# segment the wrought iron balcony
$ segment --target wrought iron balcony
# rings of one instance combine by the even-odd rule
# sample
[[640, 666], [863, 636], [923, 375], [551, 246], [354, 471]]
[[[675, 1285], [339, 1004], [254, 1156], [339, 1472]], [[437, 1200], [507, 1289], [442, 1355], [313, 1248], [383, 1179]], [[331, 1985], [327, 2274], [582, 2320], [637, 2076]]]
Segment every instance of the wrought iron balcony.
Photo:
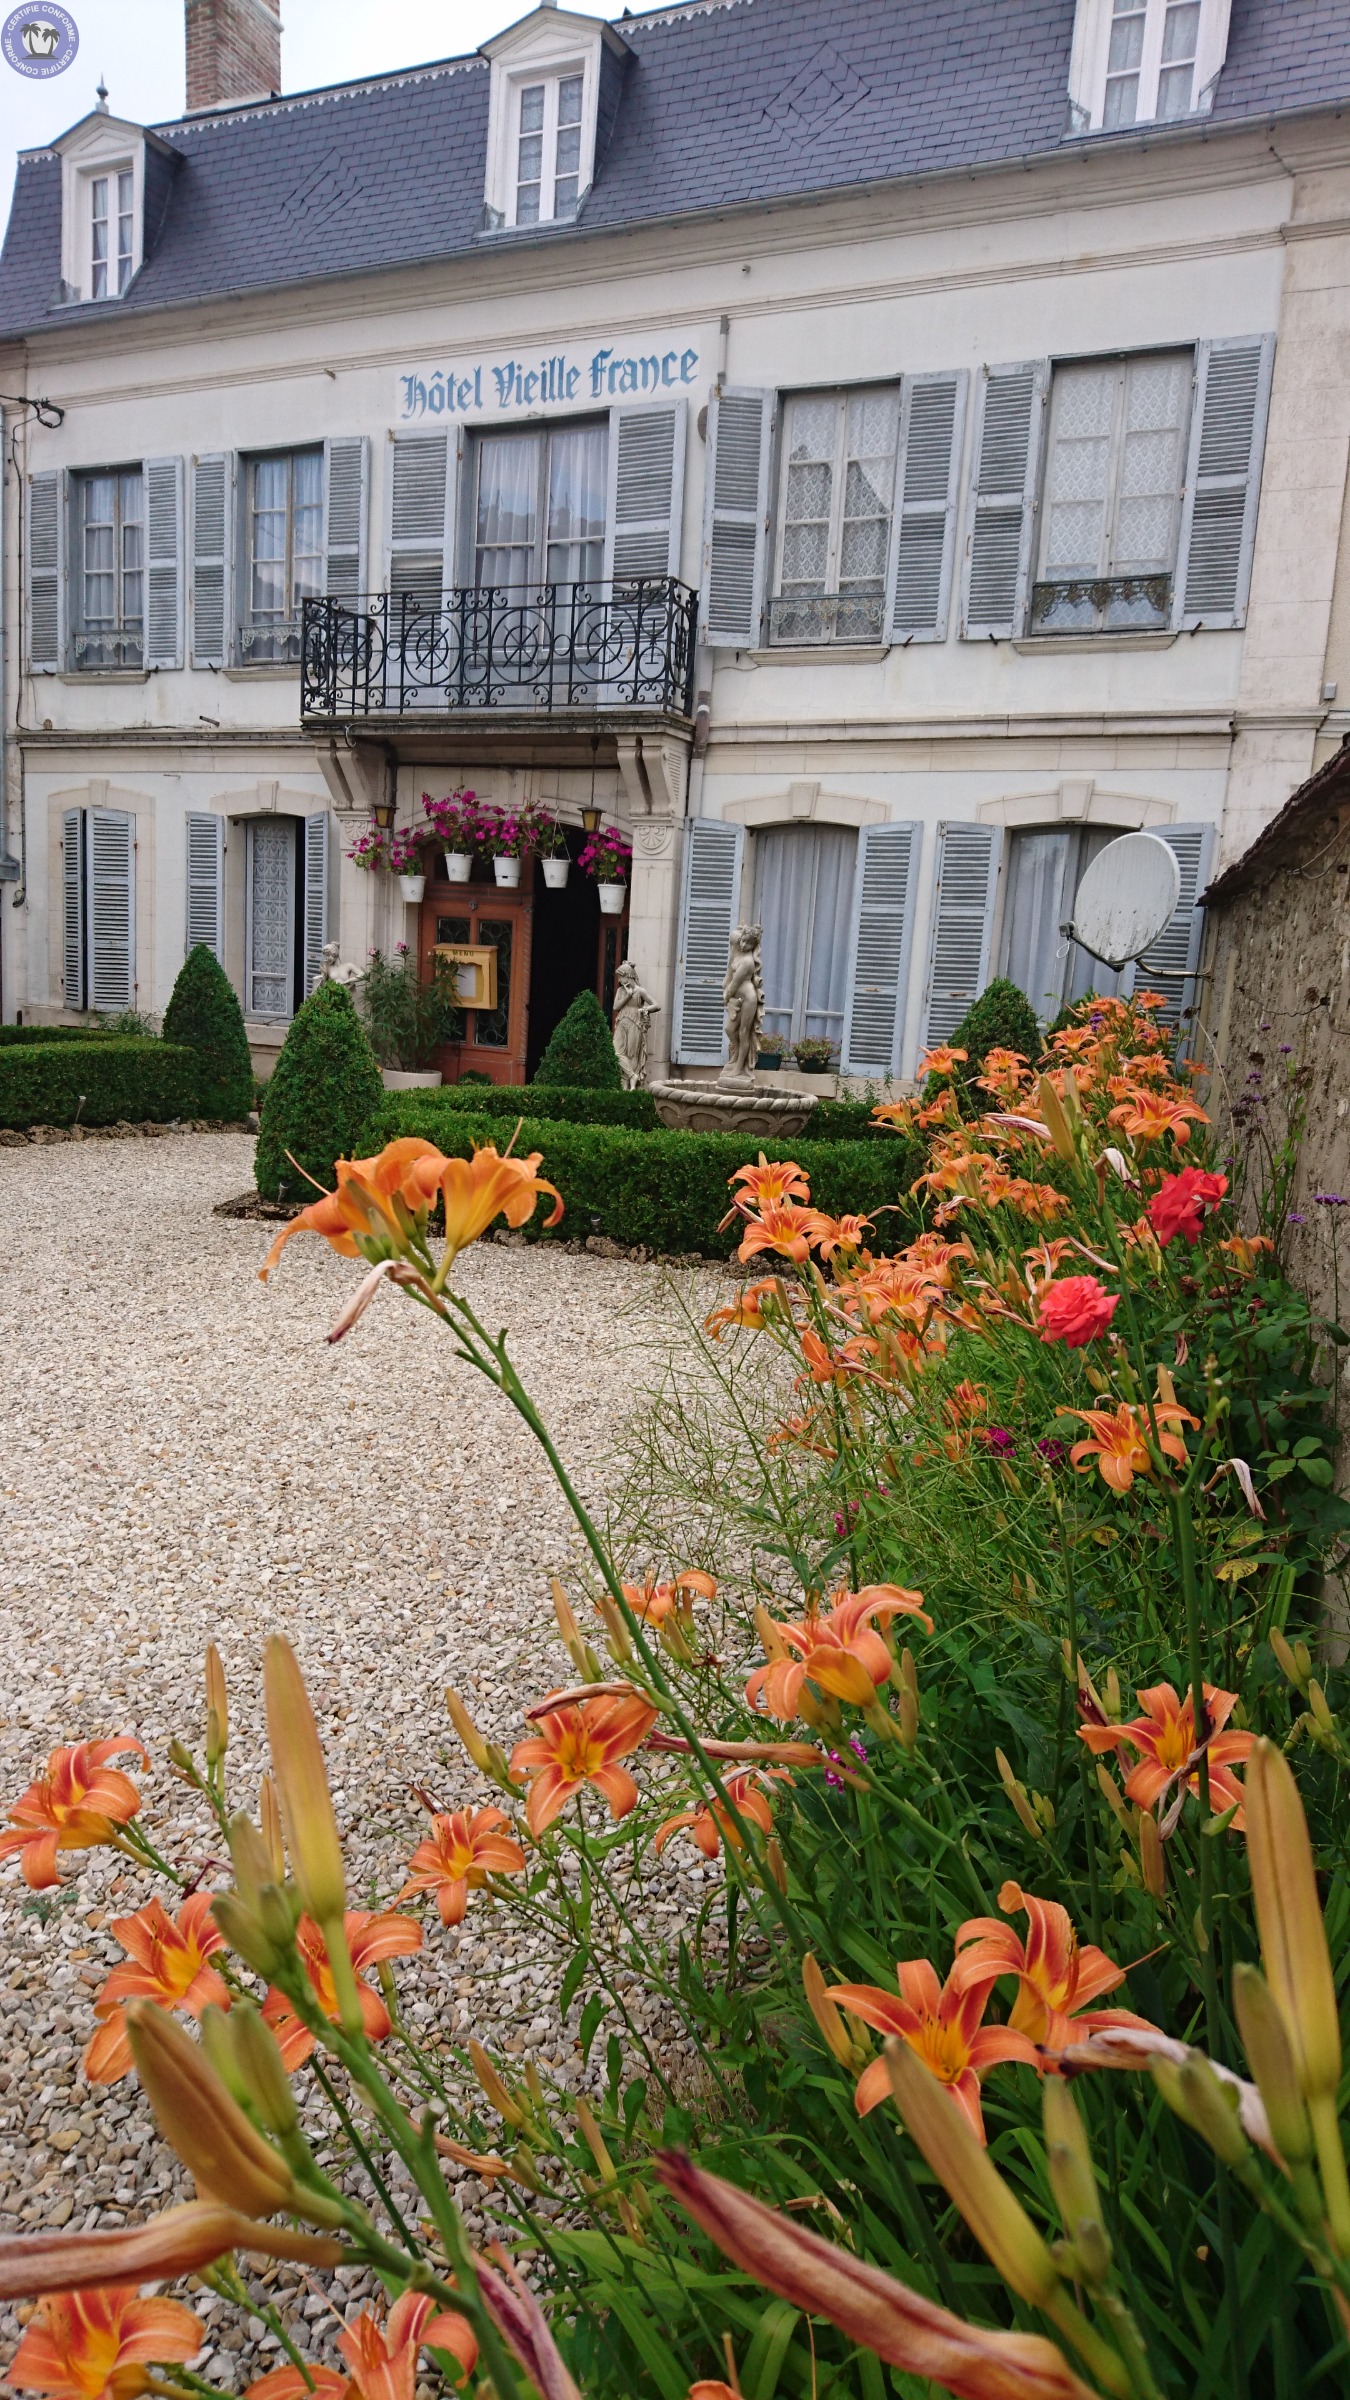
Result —
[[559, 715], [565, 712], [656, 711], [688, 717], [692, 714], [697, 602], [695, 593], [671, 578], [608, 583], [446, 590], [433, 600], [411, 594], [375, 594], [353, 600], [305, 599], [302, 632], [302, 715], [309, 722], [494, 711]]
[[1153, 631], [1165, 629], [1171, 621], [1172, 577], [1166, 571], [1114, 577], [1066, 579], [1038, 582], [1032, 589], [1031, 628], [1033, 634], [1055, 635], [1100, 631]]

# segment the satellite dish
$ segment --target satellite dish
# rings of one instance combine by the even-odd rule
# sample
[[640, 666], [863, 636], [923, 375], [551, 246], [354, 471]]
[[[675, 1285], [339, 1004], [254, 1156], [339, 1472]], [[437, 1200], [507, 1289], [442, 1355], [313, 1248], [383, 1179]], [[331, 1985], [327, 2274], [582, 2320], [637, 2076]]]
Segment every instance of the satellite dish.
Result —
[[1157, 835], [1133, 831], [1109, 843], [1088, 866], [1076, 892], [1073, 919], [1064, 929], [1090, 956], [1117, 970], [1149, 949], [1162, 933], [1175, 912], [1180, 894], [1180, 870], [1174, 850]]

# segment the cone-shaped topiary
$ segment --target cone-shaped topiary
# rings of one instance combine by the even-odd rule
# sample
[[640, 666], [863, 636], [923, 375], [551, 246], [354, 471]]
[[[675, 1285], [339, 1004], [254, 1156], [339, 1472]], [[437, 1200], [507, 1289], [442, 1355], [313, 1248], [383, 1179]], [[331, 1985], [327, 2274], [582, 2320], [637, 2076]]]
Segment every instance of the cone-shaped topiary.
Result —
[[[997, 978], [988, 985], [951, 1035], [951, 1046], [969, 1053], [951, 1079], [963, 1116], [979, 1115], [990, 1103], [989, 1096], [975, 1088], [989, 1050], [999, 1048], [1015, 1051], [1034, 1066], [1044, 1045], [1036, 1013], [1022, 991], [1007, 978]], [[931, 1075], [925, 1087], [925, 1099], [933, 1100], [942, 1087], [942, 1080]]]
[[247, 1117], [254, 1104], [255, 1081], [241, 1008], [233, 988], [210, 947], [200, 942], [190, 951], [178, 975], [163, 1021], [163, 1040], [194, 1050], [200, 1062], [199, 1113], [204, 1117], [236, 1121]]
[[316, 1199], [315, 1182], [325, 1190], [334, 1188], [336, 1159], [353, 1154], [360, 1133], [384, 1098], [382, 1079], [369, 1043], [348, 993], [339, 984], [320, 983], [294, 1020], [264, 1094], [255, 1163], [255, 1185], [264, 1198]]
[[594, 992], [588, 989], [577, 995], [553, 1032], [533, 1077], [535, 1084], [614, 1090], [622, 1089], [622, 1073], [610, 1031]]

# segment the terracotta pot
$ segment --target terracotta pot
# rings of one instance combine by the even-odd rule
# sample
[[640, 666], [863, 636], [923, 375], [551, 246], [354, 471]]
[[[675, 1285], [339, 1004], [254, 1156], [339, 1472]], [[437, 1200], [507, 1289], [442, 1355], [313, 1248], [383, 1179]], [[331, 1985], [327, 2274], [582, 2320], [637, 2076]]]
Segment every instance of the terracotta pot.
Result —
[[566, 854], [542, 858], [541, 863], [546, 888], [550, 890], [560, 890], [566, 887], [571, 863], [570, 858]]
[[420, 902], [424, 896], [426, 878], [424, 874], [402, 874], [398, 877], [401, 897], [405, 903], [412, 904]]
[[443, 1083], [442, 1071], [433, 1069], [414, 1071], [409, 1071], [386, 1068], [381, 1070], [383, 1086], [388, 1090], [397, 1091], [439, 1087]]
[[445, 869], [448, 880], [452, 883], [466, 883], [470, 880], [473, 862], [473, 854], [446, 851], [443, 855]]
[[517, 856], [496, 856], [493, 861], [494, 875], [497, 886], [505, 888], [518, 888], [521, 877], [521, 859]]
[[627, 887], [625, 883], [617, 883], [598, 881], [597, 884], [601, 913], [616, 916], [622, 913], [627, 895]]

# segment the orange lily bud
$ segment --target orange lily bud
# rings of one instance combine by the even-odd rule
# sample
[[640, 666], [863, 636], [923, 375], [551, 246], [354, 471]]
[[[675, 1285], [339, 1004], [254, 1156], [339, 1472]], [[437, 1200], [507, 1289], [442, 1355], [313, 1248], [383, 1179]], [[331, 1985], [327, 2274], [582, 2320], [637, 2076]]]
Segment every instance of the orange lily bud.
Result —
[[1122, 1696], [1119, 1676], [1115, 1668], [1111, 1666], [1104, 1680], [1103, 1705], [1107, 1717], [1112, 1723], [1120, 1721]]
[[205, 1656], [205, 1676], [207, 1715], [206, 1756], [209, 1768], [216, 1765], [225, 1753], [228, 1742], [228, 1706], [226, 1680], [220, 1654], [214, 1643], [208, 1643]]
[[885, 2053], [893, 2092], [900, 2114], [923, 2155], [1007, 2285], [1029, 2304], [1043, 2308], [1058, 2302], [1063, 2288], [1049, 2249], [965, 2119], [940, 2084], [906, 2042], [893, 2035], [886, 2040]]
[[468, 2045], [470, 2060], [475, 2075], [488, 2100], [505, 2121], [522, 2129], [526, 2123], [525, 2113], [509, 2091], [481, 2044], [475, 2039], [471, 2039]]
[[1038, 1080], [1037, 1095], [1038, 1105], [1056, 1152], [1068, 1162], [1074, 1162], [1077, 1153], [1065, 1106], [1049, 1077], [1043, 1074]]
[[787, 1871], [782, 1851], [777, 1839], [770, 1835], [765, 1844], [765, 1860], [767, 1873], [781, 1894], [785, 1894], [787, 1889]]
[[1166, 1889], [1166, 1872], [1164, 1850], [1157, 1820], [1150, 1810], [1139, 1811], [1138, 1832], [1141, 1874], [1145, 1889], [1156, 1899], [1163, 1897]]
[[1265, 2107], [1274, 2145], [1290, 2169], [1307, 2163], [1313, 2156], [1312, 2133], [1300, 2091], [1293, 2052], [1283, 2018], [1268, 1984], [1256, 1968], [1241, 1962], [1233, 1968], [1232, 1986], [1234, 2005], [1244, 2050]]
[[284, 1955], [284, 1950], [276, 1947], [262, 1927], [256, 1914], [237, 1894], [222, 1893], [213, 1898], [212, 1911], [217, 1925], [230, 1947], [256, 1972], [269, 1979], [274, 1975]]
[[1319, 1899], [1307, 1826], [1295, 1778], [1279, 1749], [1263, 1738], [1251, 1751], [1245, 1780], [1248, 1850], [1261, 1950], [1268, 1981], [1289, 2035], [1302, 2089], [1309, 2102], [1337, 2096], [1341, 2066], [1341, 2042], [1334, 1982]]
[[552, 1597], [560, 1634], [571, 1660], [579, 1675], [590, 1682], [603, 1680], [601, 1667], [593, 1649], [584, 1639], [560, 1581], [555, 1576], [551, 1583]]
[[1044, 1830], [1033, 1810], [1025, 1787], [1015, 1775], [1003, 1751], [996, 1747], [995, 1757], [999, 1775], [1009, 1799], [1019, 1819], [1032, 1838], [1039, 1842], [1044, 1840]]
[[299, 2129], [299, 2115], [276, 2037], [254, 2004], [245, 2000], [234, 2005], [228, 2020], [237, 2067], [253, 2105], [267, 2131], [281, 2141], [289, 2140]]
[[631, 2240], [642, 2246], [646, 2247], [646, 2237], [629, 2199], [620, 2191], [615, 2197], [615, 2204], [622, 2224], [626, 2233]]
[[764, 1602], [758, 1602], [754, 1611], [754, 1623], [767, 1659], [771, 1661], [788, 1657], [790, 1652]]
[[1114, 1778], [1104, 1763], [1099, 1762], [1096, 1770], [1099, 1787], [1117, 1819], [1122, 1831], [1129, 1835], [1133, 1832], [1131, 1813]]
[[1307, 1691], [1311, 1713], [1319, 1728], [1325, 1733], [1335, 1733], [1335, 1721], [1320, 1683], [1314, 1678], [1309, 1678]]
[[1177, 1403], [1175, 1388], [1171, 1372], [1164, 1364], [1158, 1363], [1156, 1370], [1156, 1398], [1159, 1403], [1168, 1407], [1175, 1407]]
[[808, 1953], [802, 1960], [802, 1982], [807, 2003], [829, 2051], [838, 2063], [852, 2074], [857, 2067], [857, 2048], [837, 2005], [829, 1996], [823, 1974], [815, 1957]]
[[255, 1907], [263, 1886], [275, 1880], [272, 1857], [252, 1821], [241, 1810], [230, 1819], [227, 1834], [237, 1894], [249, 1907]]
[[1102, 2220], [1097, 2181], [1083, 2122], [1070, 2083], [1062, 2076], [1048, 2075], [1043, 2078], [1043, 2119], [1049, 2180], [1077, 2265], [1087, 2281], [1096, 2282], [1110, 2268], [1111, 2248]]
[[326, 1930], [333, 1919], [340, 1925], [346, 1902], [345, 1869], [317, 1726], [295, 1652], [284, 1636], [272, 1636], [266, 1644], [264, 1686], [269, 1740], [276, 1791], [295, 1879], [306, 1910]]
[[171, 2281], [209, 2266], [213, 2261], [237, 2249], [329, 2268], [349, 2254], [344, 2245], [328, 2237], [302, 2233], [288, 2227], [256, 2223], [212, 2202], [199, 2201], [173, 2208], [140, 2227], [79, 2233], [59, 2232], [0, 2237], [0, 2302], [110, 2283], [142, 2284], [147, 2281]]
[[193, 2175], [202, 2193], [254, 2217], [296, 2208], [298, 2196], [291, 2170], [248, 2120], [200, 2049], [166, 2012], [148, 2001], [131, 2001], [126, 2010], [127, 2029], [137, 2070], [161, 2133]]
[[634, 1649], [627, 1625], [612, 1594], [604, 1590], [596, 1596], [595, 1605], [606, 1626], [611, 1654], [615, 1661], [622, 1664], [628, 1663], [634, 1655]]
[[245, 2107], [252, 2098], [235, 2056], [230, 2017], [222, 2008], [210, 2003], [204, 2010], [200, 2022], [201, 2046], [209, 2062], [235, 2100]]
[[457, 1734], [472, 1762], [482, 1773], [491, 1773], [491, 1762], [489, 1746], [477, 1729], [455, 1691], [447, 1686], [445, 1695], [448, 1711]]
[[1208, 2059], [1198, 2050], [1189, 2050], [1184, 2065], [1156, 2054], [1147, 2061], [1162, 2097], [1178, 2116], [1203, 2138], [1224, 2164], [1232, 2168], [1243, 2166], [1251, 2149], [1237, 2116], [1237, 2096], [1216, 2076]]
[[286, 1881], [286, 1863], [282, 1822], [273, 1779], [269, 1772], [264, 1772], [260, 1781], [259, 1799], [262, 1840], [270, 1862], [270, 1880], [280, 1887]]
[[579, 2126], [594, 2159], [602, 2181], [607, 2187], [617, 2183], [617, 2172], [592, 2111], [584, 2098], [577, 2098], [575, 2105]]
[[1270, 1631], [1269, 1640], [1276, 1659], [1287, 1679], [1302, 1692], [1306, 1692], [1311, 1670], [1311, 1654], [1302, 1642], [1292, 1646], [1281, 1630], [1276, 1627]]

